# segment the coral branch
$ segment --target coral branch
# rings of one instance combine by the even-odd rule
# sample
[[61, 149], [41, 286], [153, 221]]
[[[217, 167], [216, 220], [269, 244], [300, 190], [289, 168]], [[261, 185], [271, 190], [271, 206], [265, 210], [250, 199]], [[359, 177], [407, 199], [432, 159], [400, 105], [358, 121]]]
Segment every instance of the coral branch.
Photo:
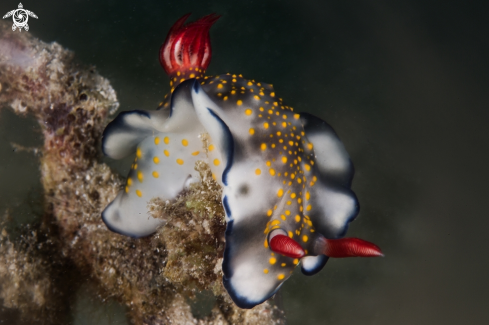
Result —
[[[0, 281], [3, 298], [18, 295], [23, 302], [13, 303], [4, 299], [4, 306], [18, 308], [25, 317], [31, 317], [30, 324], [48, 322], [47, 319], [62, 319], [56, 313], [67, 312], [69, 308], [52, 308], [60, 300], [47, 292], [62, 292], [67, 302], [74, 288], [60, 283], [78, 283], [80, 277], [91, 279], [97, 284], [101, 298], [114, 297], [128, 308], [128, 317], [136, 324], [175, 324], [192, 323], [205, 324], [226, 323], [275, 324], [283, 323], [283, 313], [268, 302], [248, 311], [241, 310], [234, 305], [221, 285], [220, 264], [222, 260], [224, 225], [219, 186], [213, 182], [205, 163], [196, 166], [203, 176], [204, 181], [174, 202], [152, 202], [151, 209], [155, 216], [162, 210], [173, 210], [171, 219], [155, 236], [137, 240], [118, 235], [107, 230], [100, 217], [101, 212], [122, 187], [121, 177], [100, 161], [100, 139], [108, 118], [118, 107], [117, 97], [108, 80], [100, 76], [95, 69], [75, 63], [73, 54], [56, 43], [47, 44], [35, 39], [28, 33], [13, 33], [8, 24], [0, 21], [0, 107], [9, 107], [19, 115], [31, 114], [38, 120], [44, 139], [40, 160], [45, 204], [45, 216], [35, 231], [52, 244], [48, 255], [37, 248], [38, 240], [28, 240], [24, 246], [8, 244], [6, 231], [1, 236]], [[217, 302], [210, 315], [202, 319], [195, 319], [188, 303], [194, 290], [208, 289], [214, 292]], [[51, 276], [60, 260], [65, 282]], [[7, 266], [24, 264], [27, 271], [14, 274]], [[14, 283], [22, 283], [23, 289], [15, 291]], [[34, 292], [32, 297], [21, 296], [26, 292]], [[209, 27], [216, 18], [206, 20]], [[52, 317], [38, 316], [52, 312]]]

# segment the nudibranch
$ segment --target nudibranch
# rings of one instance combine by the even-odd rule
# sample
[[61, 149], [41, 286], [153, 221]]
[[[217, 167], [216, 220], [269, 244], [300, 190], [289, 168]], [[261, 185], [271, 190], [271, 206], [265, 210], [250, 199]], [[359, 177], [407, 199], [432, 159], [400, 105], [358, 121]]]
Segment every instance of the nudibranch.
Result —
[[[216, 180], [223, 188], [222, 202], [226, 217], [226, 245], [223, 262], [223, 283], [235, 303], [241, 308], [251, 308], [274, 295], [299, 264], [304, 274], [311, 275], [321, 270], [329, 257], [370, 256], [382, 256], [380, 249], [374, 244], [355, 238], [343, 238], [350, 223], [359, 213], [359, 205], [351, 186], [354, 170], [347, 151], [331, 126], [322, 120], [308, 113], [296, 113], [279, 98], [271, 85], [245, 79], [240, 75], [228, 74], [211, 77], [204, 75], [211, 58], [209, 29], [220, 16], [210, 15], [185, 25], [188, 14], [175, 23], [160, 50], [160, 62], [170, 77], [171, 93], [158, 109], [150, 111], [136, 110], [119, 114], [104, 130], [102, 148], [107, 156], [118, 159], [137, 153], [124, 189], [103, 211], [102, 219], [110, 230], [133, 237], [141, 237], [153, 234], [165, 221], [149, 217], [147, 206], [149, 200], [156, 197], [166, 200], [173, 200], [192, 183], [200, 181], [199, 174], [193, 169], [198, 160], [208, 163]], [[205, 148], [201, 137], [207, 138]]]

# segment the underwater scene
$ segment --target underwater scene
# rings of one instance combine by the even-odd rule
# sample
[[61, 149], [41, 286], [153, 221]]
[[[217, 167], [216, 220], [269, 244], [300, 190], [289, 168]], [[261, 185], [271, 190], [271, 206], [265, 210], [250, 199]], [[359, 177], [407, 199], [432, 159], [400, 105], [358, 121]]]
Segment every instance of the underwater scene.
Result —
[[487, 324], [488, 264], [485, 260], [488, 199], [488, 139], [488, 4], [478, 1], [251, 1], [44, 1], [18, 3], [10, 0], [0, 2], [0, 169], [0, 324], [8, 324], [424, 324]]

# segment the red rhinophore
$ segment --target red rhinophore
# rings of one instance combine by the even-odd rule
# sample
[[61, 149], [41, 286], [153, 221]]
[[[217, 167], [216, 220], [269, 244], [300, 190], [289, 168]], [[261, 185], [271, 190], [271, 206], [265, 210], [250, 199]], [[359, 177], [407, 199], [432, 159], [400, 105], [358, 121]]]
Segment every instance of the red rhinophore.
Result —
[[379, 247], [374, 244], [361, 239], [355, 238], [343, 238], [341, 239], [324, 239], [325, 243], [324, 254], [330, 257], [340, 258], [345, 257], [371, 257], [384, 256]]
[[287, 236], [283, 235], [276, 235], [271, 238], [269, 245], [271, 250], [282, 255], [293, 258], [299, 258], [304, 257], [305, 253], [301, 246], [295, 241]]
[[168, 75], [172, 77], [178, 72], [184, 74], [190, 70], [204, 70], [208, 67], [211, 57], [211, 50], [209, 32], [210, 27], [218, 20], [220, 16], [215, 14], [208, 15], [194, 22], [184, 25], [190, 14], [187, 14], [178, 20], [172, 27], [163, 45], [161, 46], [159, 56], [160, 62]]

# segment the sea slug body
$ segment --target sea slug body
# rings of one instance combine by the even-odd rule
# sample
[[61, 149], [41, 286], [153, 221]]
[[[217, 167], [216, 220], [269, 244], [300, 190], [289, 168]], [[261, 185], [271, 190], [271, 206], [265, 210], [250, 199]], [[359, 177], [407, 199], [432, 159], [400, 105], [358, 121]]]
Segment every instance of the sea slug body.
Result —
[[[372, 244], [355, 238], [344, 238], [349, 224], [359, 214], [358, 200], [350, 187], [354, 172], [348, 153], [331, 126], [309, 113], [296, 113], [280, 99], [271, 85], [246, 79], [234, 73], [205, 78], [204, 73], [210, 60], [209, 27], [219, 18], [211, 15], [184, 26], [186, 15], [174, 25], [160, 53], [160, 59], [171, 80], [172, 92], [168, 101], [157, 110], [123, 112], [107, 126], [103, 138], [103, 151], [109, 157], [118, 159], [137, 153], [124, 188], [101, 216], [110, 230], [133, 237], [149, 236], [165, 221], [148, 217], [147, 202], [156, 196], [164, 200], [172, 200], [194, 182], [201, 181], [193, 166], [201, 159], [208, 164], [217, 182], [223, 186], [222, 201], [226, 215], [226, 245], [223, 264], [224, 285], [239, 308], [251, 308], [272, 296], [292, 273], [295, 267], [300, 265], [304, 274], [311, 275], [321, 271], [329, 257], [366, 256], [381, 256], [380, 248]], [[207, 147], [203, 147], [202, 134], [208, 135]]]

